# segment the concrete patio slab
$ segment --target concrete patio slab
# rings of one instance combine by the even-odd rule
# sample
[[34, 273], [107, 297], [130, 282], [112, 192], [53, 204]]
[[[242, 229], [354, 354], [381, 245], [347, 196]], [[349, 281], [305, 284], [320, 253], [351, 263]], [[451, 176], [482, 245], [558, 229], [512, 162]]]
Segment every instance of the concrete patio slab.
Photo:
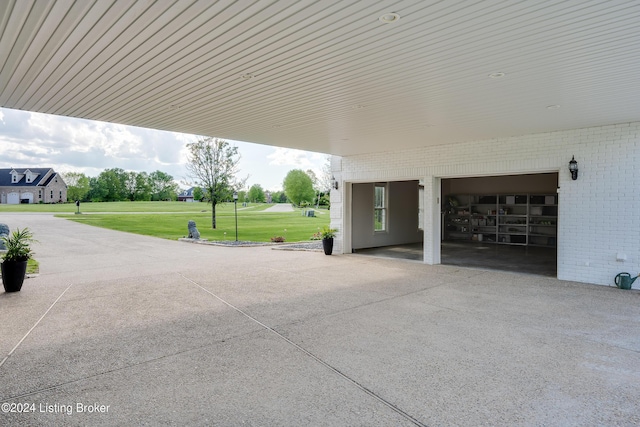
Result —
[[41, 274], [26, 281], [20, 293], [0, 293], [0, 403], [0, 425], [284, 425], [368, 425], [640, 425], [640, 411], [634, 396], [640, 395], [640, 293], [537, 276], [350, 255], [330, 256], [308, 251], [280, 251], [265, 247], [222, 247], [187, 244], [95, 228], [46, 215], [0, 214], [0, 220], [12, 228], [30, 226], [39, 242], [35, 248]]

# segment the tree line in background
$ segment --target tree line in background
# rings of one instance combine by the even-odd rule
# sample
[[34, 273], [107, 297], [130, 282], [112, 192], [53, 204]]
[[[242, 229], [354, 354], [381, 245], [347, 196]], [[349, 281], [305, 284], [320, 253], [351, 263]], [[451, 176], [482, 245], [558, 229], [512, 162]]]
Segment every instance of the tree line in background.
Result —
[[[151, 173], [127, 171], [119, 168], [106, 169], [96, 177], [89, 177], [82, 173], [74, 172], [63, 173], [63, 177], [68, 187], [67, 196], [69, 201], [79, 200], [83, 202], [134, 201], [175, 201], [182, 190], [172, 176], [162, 171], [156, 171]], [[268, 192], [259, 184], [254, 184], [247, 189], [238, 191], [238, 198], [239, 202], [264, 203], [269, 201], [273, 203], [285, 203], [290, 202], [298, 206], [312, 205], [329, 206], [329, 190], [319, 183], [312, 170], [304, 171], [296, 168], [288, 173], [283, 183], [284, 190]], [[209, 192], [202, 188], [196, 187], [193, 194], [195, 200], [210, 202]], [[227, 191], [223, 196], [224, 201], [231, 200], [231, 192]]]
[[77, 200], [98, 202], [121, 201], [167, 201], [176, 200], [181, 187], [174, 181], [172, 176], [161, 171], [156, 171], [151, 173], [127, 171], [119, 168], [106, 169], [96, 177], [88, 177], [84, 174], [75, 172], [64, 173], [63, 177], [67, 185], [67, 199], [71, 201]]
[[[193, 194], [194, 200], [205, 201], [212, 205], [212, 228], [216, 228], [215, 212], [217, 204], [231, 200], [235, 191], [240, 202], [264, 203], [283, 203], [290, 202], [297, 206], [329, 206], [329, 191], [331, 184], [331, 171], [328, 157], [320, 178], [311, 170], [296, 169], [289, 171], [283, 182], [283, 191], [266, 192], [260, 184], [255, 184], [245, 190], [247, 178], [241, 179], [236, 178], [240, 156], [237, 147], [231, 145], [226, 141], [215, 138], [201, 137], [196, 142], [187, 145], [189, 152], [188, 161], [186, 167], [194, 187]], [[73, 200], [100, 202], [121, 201], [176, 201], [181, 190], [180, 186], [170, 175], [159, 170], [151, 173], [127, 171], [119, 168], [106, 169], [96, 177], [89, 177], [82, 173], [72, 172], [63, 174], [67, 187], [67, 200]]]

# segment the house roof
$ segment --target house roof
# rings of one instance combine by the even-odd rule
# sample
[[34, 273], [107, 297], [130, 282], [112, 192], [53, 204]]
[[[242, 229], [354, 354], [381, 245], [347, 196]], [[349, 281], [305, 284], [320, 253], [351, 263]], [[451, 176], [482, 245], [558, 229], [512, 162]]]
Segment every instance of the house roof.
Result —
[[192, 197], [193, 195], [193, 193], [194, 187], [191, 187], [187, 189], [182, 191], [179, 195], [179, 196], [186, 197]]
[[51, 175], [43, 182], [39, 183], [41, 184], [39, 185], [46, 186], [58, 176], [58, 175], [56, 172], [52, 171]]
[[[53, 170], [50, 168], [7, 168], [3, 169], [0, 169], [0, 186], [9, 186], [32, 187], [45, 185], [45, 187], [55, 174], [55, 171], [47, 180], [47, 182], [42, 182], [42, 180], [48, 172]], [[25, 174], [27, 170], [38, 176], [33, 182], [29, 183], [26, 182], [26, 177], [24, 176], [16, 183], [12, 183], [12, 171], [16, 171], [20, 174]]]
[[387, 1], [313, 0], [250, 2], [197, 0], [186, 2], [111, 0], [91, 2], [5, 0], [0, 21], [1, 106], [20, 109], [344, 155], [441, 144], [634, 121], [640, 117], [640, 2], [635, 0], [585, 1], [548, 0], [544, 2], [489, 0], [473, 2], [422, 0]]

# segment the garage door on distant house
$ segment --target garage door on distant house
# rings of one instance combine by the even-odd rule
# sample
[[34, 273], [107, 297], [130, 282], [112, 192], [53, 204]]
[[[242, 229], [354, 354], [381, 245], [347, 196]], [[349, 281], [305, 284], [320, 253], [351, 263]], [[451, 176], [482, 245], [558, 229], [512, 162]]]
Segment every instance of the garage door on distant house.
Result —
[[7, 204], [19, 204], [20, 200], [19, 195], [17, 192], [12, 192], [7, 195]]
[[23, 203], [29, 203], [29, 204], [33, 203], [33, 193], [22, 193], [20, 197], [20, 202]]

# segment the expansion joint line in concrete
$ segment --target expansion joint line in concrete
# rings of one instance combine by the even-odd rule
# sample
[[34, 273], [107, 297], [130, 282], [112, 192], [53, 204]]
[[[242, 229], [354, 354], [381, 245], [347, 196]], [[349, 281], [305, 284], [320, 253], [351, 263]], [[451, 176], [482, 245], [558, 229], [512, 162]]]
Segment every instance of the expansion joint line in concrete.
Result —
[[0, 369], [8, 359], [29, 335], [39, 324], [55, 305], [62, 297], [72, 285], [71, 283], [58, 297], [50, 306], [45, 312], [29, 330], [22, 338], [4, 358], [0, 362]]
[[230, 303], [220, 297], [193, 280], [181, 274], [180, 274], [185, 280], [191, 283], [229, 307], [278, 337], [318, 363], [354, 385], [359, 389], [386, 406], [415, 425], [421, 427], [427, 427], [427, 426], [390, 402], [331, 365], [312, 353], [308, 350], [302, 347], [272, 328]]

